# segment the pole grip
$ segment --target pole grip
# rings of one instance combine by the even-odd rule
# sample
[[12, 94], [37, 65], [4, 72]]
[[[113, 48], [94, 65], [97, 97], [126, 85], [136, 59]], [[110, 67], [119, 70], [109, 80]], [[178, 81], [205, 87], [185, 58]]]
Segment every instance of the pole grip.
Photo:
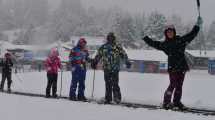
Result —
[[197, 6], [200, 7], [200, 0], [197, 0]]
[[200, 0], [196, 0], [197, 2], [198, 12], [199, 16], [201, 16], [200, 11]]

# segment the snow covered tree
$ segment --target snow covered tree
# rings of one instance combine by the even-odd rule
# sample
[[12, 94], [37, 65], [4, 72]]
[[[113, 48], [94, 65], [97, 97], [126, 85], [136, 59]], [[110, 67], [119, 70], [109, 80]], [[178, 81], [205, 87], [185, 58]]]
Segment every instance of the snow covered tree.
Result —
[[26, 7], [26, 11], [27, 9], [25, 16], [26, 16], [26, 20], [29, 22], [28, 25], [33, 24], [36, 26], [40, 26], [45, 24], [47, 22], [49, 15], [49, 7], [48, 0], [24, 0], [24, 3]]
[[85, 10], [83, 8], [80, 0], [62, 0], [60, 5], [58, 9], [56, 10], [52, 21], [51, 28], [53, 32], [55, 35], [55, 39], [58, 40], [60, 39], [64, 41], [68, 41], [69, 36], [74, 35], [80, 34], [76, 31], [80, 30], [78, 29], [84, 27], [85, 14]]
[[15, 27], [18, 28], [28, 27], [28, 25], [33, 24], [36, 26], [38, 26], [42, 25], [47, 21], [48, 15], [48, 9], [49, 9], [48, 5], [48, 1], [46, 0], [7, 0], [3, 2], [4, 6], [4, 10], [7, 16], [7, 19], [9, 19], [10, 24], [14, 24]]
[[213, 21], [210, 26], [209, 29], [207, 39], [206, 43], [207, 42], [208, 43], [208, 47], [211, 49], [215, 49], [215, 21]]
[[116, 19], [115, 24], [113, 24], [114, 31], [117, 35], [121, 36], [119, 37], [125, 41], [130, 42], [131, 42], [135, 40], [136, 34], [135, 36], [135, 31], [134, 27], [135, 27], [133, 23], [134, 23], [132, 18], [129, 14], [125, 14], [125, 15], [122, 13], [117, 13], [116, 16], [115, 21]]
[[166, 22], [166, 17], [162, 14], [156, 11], [154, 12], [152, 12], [149, 16], [147, 22], [148, 20], [145, 32], [145, 34], [150, 36], [154, 39], [158, 40], [162, 39], [164, 35], [163, 34], [164, 29]]

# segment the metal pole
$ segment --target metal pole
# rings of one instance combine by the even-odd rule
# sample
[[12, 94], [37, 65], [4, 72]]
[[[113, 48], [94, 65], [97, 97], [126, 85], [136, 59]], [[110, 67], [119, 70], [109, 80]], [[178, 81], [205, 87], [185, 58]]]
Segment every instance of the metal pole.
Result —
[[94, 95], [95, 85], [95, 70], [94, 68], [93, 75], [93, 82], [92, 91], [91, 98], [94, 99]]
[[63, 74], [63, 70], [61, 70], [61, 77], [60, 90], [60, 98], [62, 95], [62, 86]]

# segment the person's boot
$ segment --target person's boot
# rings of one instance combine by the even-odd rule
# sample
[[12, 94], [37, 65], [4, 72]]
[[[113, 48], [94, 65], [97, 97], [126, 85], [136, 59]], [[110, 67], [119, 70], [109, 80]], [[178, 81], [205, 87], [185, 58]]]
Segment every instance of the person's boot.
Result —
[[77, 101], [77, 100], [76, 96], [71, 96], [70, 95], [69, 100], [73, 101]]
[[104, 104], [111, 104], [112, 100], [108, 99], [104, 99]]
[[46, 89], [46, 96], [44, 97], [49, 98], [51, 97], [50, 93], [50, 89]]
[[45, 94], [47, 95], [44, 97], [49, 98], [52, 96], [50, 94]]
[[11, 87], [12, 81], [11, 79], [8, 83], [8, 92], [11, 93]]
[[116, 104], [120, 104], [121, 100], [120, 98], [114, 98], [114, 101]]
[[59, 96], [57, 94], [53, 94], [52, 96], [53, 98], [57, 98]]
[[174, 103], [173, 105], [175, 109], [182, 110], [186, 110], [187, 108], [188, 107], [184, 106], [185, 105], [180, 102], [176, 102], [178, 103]]
[[7, 92], [10, 93], [11, 93], [11, 88], [8, 88]]
[[0, 87], [0, 91], [3, 92], [4, 91], [2, 87]]
[[4, 90], [4, 86], [1, 82], [0, 89], [0, 91], [3, 92]]
[[78, 101], [81, 101], [86, 102], [87, 100], [88, 99], [84, 96], [78, 96], [77, 100], [78, 98]]
[[173, 104], [171, 103], [163, 103], [162, 107], [167, 110], [168, 110], [173, 108]]

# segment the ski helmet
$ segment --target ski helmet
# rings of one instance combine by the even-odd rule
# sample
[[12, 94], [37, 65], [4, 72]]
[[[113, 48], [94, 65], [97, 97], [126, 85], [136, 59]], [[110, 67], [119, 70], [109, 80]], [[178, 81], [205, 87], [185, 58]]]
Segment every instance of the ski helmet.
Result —
[[107, 42], [108, 42], [112, 43], [116, 41], [116, 38], [114, 33], [113, 32], [109, 32], [111, 33], [108, 33], [107, 38]]
[[78, 42], [78, 44], [80, 47], [84, 47], [87, 43], [88, 42], [84, 39], [86, 38], [80, 38]]

